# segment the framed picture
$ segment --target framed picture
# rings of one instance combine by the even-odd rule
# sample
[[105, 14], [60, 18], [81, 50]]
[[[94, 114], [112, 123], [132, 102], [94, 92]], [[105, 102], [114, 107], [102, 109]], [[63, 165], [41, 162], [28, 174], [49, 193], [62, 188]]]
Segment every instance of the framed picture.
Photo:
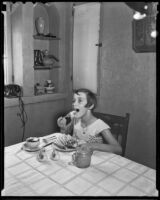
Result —
[[156, 52], [156, 38], [151, 37], [150, 32], [151, 34], [151, 21], [153, 20], [151, 16], [148, 16], [143, 19], [139, 20], [134, 20], [132, 21], [133, 39], [133, 43], [132, 41], [134, 51], [137, 53], [150, 52]]

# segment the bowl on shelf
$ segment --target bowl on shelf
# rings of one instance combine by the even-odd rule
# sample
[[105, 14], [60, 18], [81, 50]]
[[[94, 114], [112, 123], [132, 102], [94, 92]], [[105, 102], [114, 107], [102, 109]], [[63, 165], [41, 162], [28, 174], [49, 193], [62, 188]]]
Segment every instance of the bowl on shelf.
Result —
[[44, 50], [42, 51], [43, 55], [43, 65], [53, 65], [55, 61], [54, 60], [51, 55], [50, 56], [48, 50]]
[[50, 87], [45, 87], [45, 89], [46, 93], [53, 93], [55, 88], [54, 86]]
[[44, 66], [53, 65], [54, 64], [54, 60], [52, 58], [44, 57], [43, 60], [43, 64]]

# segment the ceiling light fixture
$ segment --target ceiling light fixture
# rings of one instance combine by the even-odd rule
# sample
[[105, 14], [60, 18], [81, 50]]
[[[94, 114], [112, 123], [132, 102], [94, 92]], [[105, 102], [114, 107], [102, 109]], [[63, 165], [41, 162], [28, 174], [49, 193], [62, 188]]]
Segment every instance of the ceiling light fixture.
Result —
[[148, 15], [144, 14], [146, 13], [142, 14], [139, 12], [135, 11], [135, 15], [134, 13], [133, 18], [136, 20], [140, 20], [146, 17]]
[[148, 16], [150, 19], [150, 23], [148, 25], [150, 28], [150, 35], [152, 38], [156, 38], [157, 36], [156, 24], [157, 20], [157, 16], [158, 12], [157, 10], [158, 2], [150, 2], [149, 6], [149, 10], [147, 11], [149, 11]]
[[156, 38], [157, 34], [156, 25], [156, 21], [158, 12], [157, 10], [158, 2], [124, 2], [132, 9], [133, 9], [134, 12], [133, 17], [134, 20], [141, 20], [147, 17], [147, 23], [148, 29], [150, 33], [150, 35], [152, 38]]

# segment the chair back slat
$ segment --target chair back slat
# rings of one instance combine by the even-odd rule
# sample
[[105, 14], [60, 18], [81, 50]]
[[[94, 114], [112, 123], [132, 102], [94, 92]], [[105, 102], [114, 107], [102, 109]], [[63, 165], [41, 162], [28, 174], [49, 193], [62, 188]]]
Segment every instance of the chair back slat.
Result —
[[109, 114], [97, 112], [94, 112], [94, 114], [96, 117], [101, 119], [108, 124], [111, 128], [111, 132], [113, 135], [121, 145], [122, 147], [122, 156], [126, 155], [125, 154], [126, 145], [127, 139], [128, 127], [130, 115], [129, 113], [125, 113], [127, 114], [124, 116], [120, 116]]

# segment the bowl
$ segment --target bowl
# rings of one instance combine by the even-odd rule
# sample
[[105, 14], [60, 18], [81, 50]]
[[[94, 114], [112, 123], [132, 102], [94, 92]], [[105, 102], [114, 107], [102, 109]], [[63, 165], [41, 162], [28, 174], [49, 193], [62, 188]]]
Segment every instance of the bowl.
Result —
[[55, 88], [54, 86], [50, 87], [45, 87], [46, 92], [49, 93], [53, 93], [53, 92]]
[[26, 139], [26, 145], [30, 148], [37, 148], [38, 147], [40, 143], [40, 139], [37, 137], [30, 137]]
[[47, 56], [43, 58], [43, 65], [48, 66], [49, 65], [53, 65], [54, 64], [54, 60], [52, 58], [48, 58]]

